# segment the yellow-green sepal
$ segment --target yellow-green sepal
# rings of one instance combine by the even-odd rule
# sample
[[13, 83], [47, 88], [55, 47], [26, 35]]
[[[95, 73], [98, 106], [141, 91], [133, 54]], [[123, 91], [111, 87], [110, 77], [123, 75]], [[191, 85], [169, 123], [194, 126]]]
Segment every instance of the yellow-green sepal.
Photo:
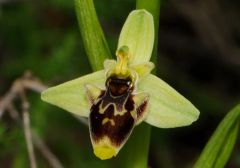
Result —
[[118, 49], [119, 49], [123, 46], [127, 46], [129, 49], [129, 65], [138, 64], [140, 64], [144, 62], [148, 62], [150, 59], [153, 47], [154, 41], [154, 24], [152, 15], [150, 13], [143, 9], [139, 10], [135, 10], [130, 13], [121, 31], [118, 43]]
[[189, 101], [174, 89], [162, 80], [154, 75], [150, 74], [144, 78], [140, 81], [138, 87], [138, 91], [142, 91], [146, 92], [150, 94], [149, 105], [149, 112], [147, 116], [146, 117], [145, 122], [146, 122], [154, 126], [161, 128], [170, 128], [184, 126], [189, 125], [197, 119], [199, 115], [199, 112], [197, 108]]
[[105, 78], [105, 72], [106, 71], [102, 70], [81, 77], [64, 83], [54, 87], [51, 87], [41, 93], [41, 99], [44, 101], [59, 107], [77, 115], [85, 117], [89, 116], [91, 104], [88, 99], [86, 93], [87, 92], [86, 88], [85, 88], [87, 84], [92, 84], [97, 86], [100, 88], [104, 88]]

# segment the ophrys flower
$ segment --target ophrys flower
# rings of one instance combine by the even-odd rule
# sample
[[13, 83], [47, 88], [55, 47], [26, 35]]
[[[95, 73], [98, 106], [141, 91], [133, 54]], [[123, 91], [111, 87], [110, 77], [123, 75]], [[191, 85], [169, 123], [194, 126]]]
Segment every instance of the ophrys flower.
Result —
[[135, 126], [143, 121], [157, 127], [164, 128], [176, 127], [188, 125], [198, 118], [199, 112], [191, 103], [158, 77], [149, 73], [154, 67], [153, 63], [149, 62], [152, 51], [154, 39], [154, 28], [152, 15], [144, 10], [136, 10], [131, 13], [125, 23], [120, 35], [117, 52], [116, 51], [117, 60], [105, 60], [104, 65], [104, 70], [98, 71], [93, 73], [48, 89], [42, 93], [42, 99], [48, 102], [80, 116], [89, 118], [89, 127], [90, 135], [95, 155], [102, 159], [108, 159], [116, 155], [125, 143]]

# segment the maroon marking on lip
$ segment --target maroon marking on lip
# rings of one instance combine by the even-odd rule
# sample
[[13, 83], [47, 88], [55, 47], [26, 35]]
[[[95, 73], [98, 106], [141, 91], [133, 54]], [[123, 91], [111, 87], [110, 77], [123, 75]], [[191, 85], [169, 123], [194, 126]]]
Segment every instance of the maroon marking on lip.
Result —
[[[109, 137], [109, 138], [114, 145], [119, 146], [127, 139], [133, 128], [135, 123], [134, 119], [131, 115], [130, 111], [132, 111], [134, 107], [134, 103], [131, 97], [132, 96], [129, 96], [124, 108], [128, 111], [122, 115], [114, 115], [114, 107], [113, 105], [109, 105], [103, 114], [99, 114], [99, 107], [102, 101], [104, 101], [104, 95], [103, 97], [97, 104], [92, 106], [90, 114], [90, 131], [92, 138], [95, 142], [97, 142], [103, 138], [105, 136]], [[108, 118], [113, 120], [115, 123], [115, 125], [113, 125], [109, 122], [102, 124], [102, 122], [104, 118]]]

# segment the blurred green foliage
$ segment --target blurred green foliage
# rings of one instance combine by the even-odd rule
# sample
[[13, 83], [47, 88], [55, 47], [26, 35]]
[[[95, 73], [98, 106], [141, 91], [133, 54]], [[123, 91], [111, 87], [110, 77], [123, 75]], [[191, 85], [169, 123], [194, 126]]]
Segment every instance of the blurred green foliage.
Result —
[[[41, 79], [46, 85], [54, 85], [69, 80], [92, 71], [84, 51], [78, 27], [73, 1], [59, 0], [52, 0], [45, 2], [37, 1], [7, 0], [0, 3], [0, 96], [4, 95], [14, 80], [23, 74], [25, 70], [30, 70], [33, 74]], [[170, 56], [174, 50], [173, 48], [168, 57], [166, 51], [164, 54], [164, 48], [160, 47], [159, 70], [161, 77], [167, 81], [195, 104], [196, 104], [202, 113], [199, 121], [195, 123], [190, 127], [171, 129], [153, 129], [150, 149], [149, 164], [153, 167], [174, 168], [191, 167], [199, 155], [210, 136], [228, 109], [238, 101], [240, 97], [236, 90], [237, 77], [234, 76], [234, 80], [222, 77], [216, 80], [208, 81], [204, 82], [194, 77], [195, 74], [191, 76], [192, 70], [186, 71], [184, 67], [195, 66], [193, 58], [176, 58]], [[113, 167], [106, 161], [100, 161], [93, 155], [92, 151], [87, 127], [82, 124], [68, 113], [58, 108], [49, 105], [42, 102], [39, 95], [35, 93], [29, 93], [31, 122], [33, 129], [42, 137], [49, 147], [64, 165], [69, 168], [84, 167]], [[23, 131], [21, 124], [12, 121], [6, 113], [0, 123], [0, 167], [24, 168], [29, 166], [28, 158]], [[112, 53], [115, 52], [118, 36], [123, 23], [129, 12], [135, 8], [135, 1], [131, 0], [125, 0], [99, 1], [95, 0], [95, 6]], [[175, 33], [183, 30], [182, 26], [187, 24], [183, 18], [179, 18], [179, 14], [172, 12], [177, 10], [171, 7], [171, 3], [164, 1], [161, 14], [159, 39], [162, 47], [167, 43], [169, 39], [165, 37], [170, 32], [165, 30], [173, 29]], [[234, 150], [233, 154], [227, 166], [240, 167], [240, 151]], [[50, 167], [47, 161], [41, 156], [40, 152], [36, 149], [37, 160], [39, 167]], [[224, 86], [228, 84], [235, 89], [233, 92], [228, 91]], [[182, 49], [180, 54], [190, 52]], [[224, 66], [216, 66], [216, 68], [221, 68]], [[180, 39], [184, 36], [176, 36]], [[239, 142], [235, 145], [239, 148]], [[218, 64], [216, 60], [213, 65]], [[114, 167], [118, 167], [115, 162]], [[232, 85], [230, 80], [234, 81]], [[240, 16], [236, 13], [237, 18]], [[194, 36], [190, 33], [191, 38]], [[189, 44], [189, 48], [193, 47]], [[187, 64], [181, 63], [185, 61]], [[200, 66], [198, 69], [204, 68]]]

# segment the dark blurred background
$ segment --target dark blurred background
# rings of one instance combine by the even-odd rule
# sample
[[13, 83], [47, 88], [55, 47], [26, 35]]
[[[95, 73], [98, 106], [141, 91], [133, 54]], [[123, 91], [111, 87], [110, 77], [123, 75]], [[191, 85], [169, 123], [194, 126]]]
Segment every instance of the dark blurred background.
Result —
[[[187, 168], [192, 166], [216, 127], [230, 109], [240, 101], [240, 0], [227, 1], [219, 0], [162, 0], [161, 5], [158, 50], [158, 73], [160, 77], [189, 99], [192, 103], [198, 107], [201, 113], [199, 120], [190, 126], [172, 129], [163, 129], [153, 128], [149, 156], [149, 166], [155, 168]], [[91, 70], [83, 47], [74, 9], [74, 2], [65, 0], [50, 0], [46, 1], [34, 0], [0, 0], [0, 98], [8, 91], [13, 81], [21, 76], [26, 70], [30, 70], [33, 75], [37, 77], [47, 85], [52, 86], [90, 72]], [[106, 161], [99, 161], [93, 155], [87, 128], [69, 113], [41, 101], [38, 93], [29, 92], [28, 97], [31, 105], [30, 110], [32, 128], [36, 131], [62, 163], [66, 167], [74, 168], [79, 167], [113, 167]], [[22, 127], [14, 121], [5, 113], [0, 122], [0, 167], [24, 168], [29, 166], [27, 151]], [[95, 0], [95, 6], [112, 53], [115, 52], [118, 36], [122, 26], [129, 12], [135, 8], [135, 0], [105, 0], [99, 1]], [[240, 168], [240, 144], [238, 140], [232, 155], [226, 167], [231, 168]], [[48, 163], [36, 149], [37, 160], [39, 167], [51, 167]], [[16, 100], [16, 106], [20, 103]]]

